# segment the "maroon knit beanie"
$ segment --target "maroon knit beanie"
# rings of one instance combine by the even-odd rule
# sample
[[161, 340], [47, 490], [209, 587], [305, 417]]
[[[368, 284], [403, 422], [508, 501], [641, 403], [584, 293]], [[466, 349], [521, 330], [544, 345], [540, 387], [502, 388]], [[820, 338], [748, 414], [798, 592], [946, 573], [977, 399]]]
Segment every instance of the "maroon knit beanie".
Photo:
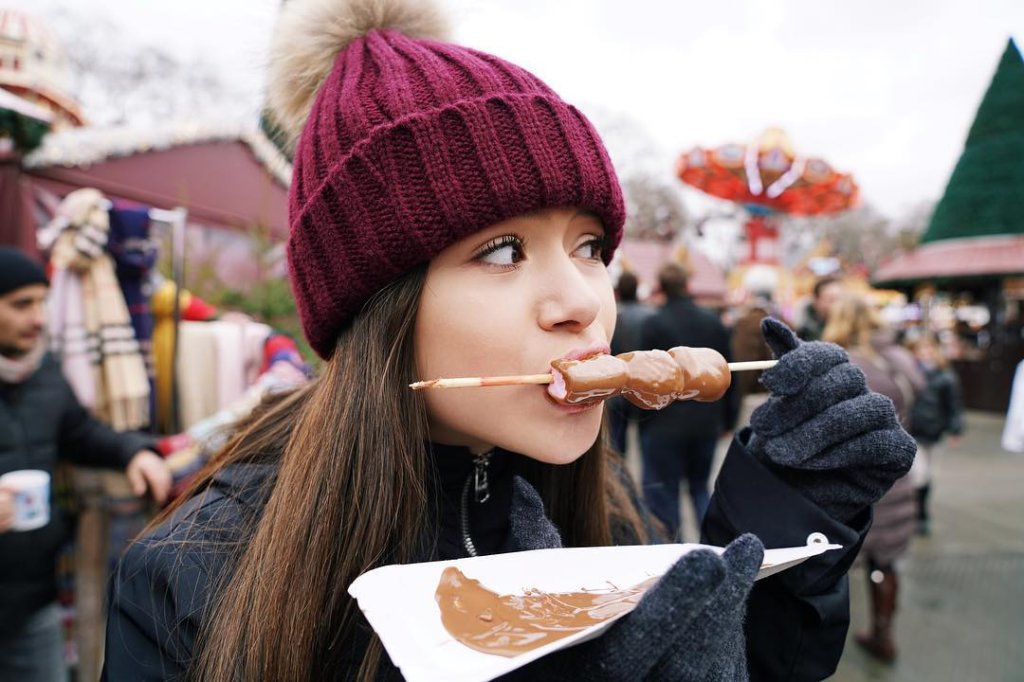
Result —
[[[621, 238], [625, 212], [620, 187], [601, 139], [585, 117], [529, 72], [491, 55], [425, 37], [413, 37], [417, 12], [435, 11], [411, 0], [291, 0], [283, 9], [282, 25], [293, 27], [277, 34], [274, 50], [279, 54], [304, 46], [334, 44], [335, 55], [321, 84], [311, 83], [317, 76], [305, 75], [312, 102], [307, 118], [292, 92], [278, 93], [278, 114], [292, 104], [294, 122], [305, 120], [295, 152], [290, 198], [288, 255], [292, 284], [306, 337], [320, 357], [329, 358], [338, 335], [376, 291], [462, 238], [499, 221], [546, 208], [573, 207], [591, 211], [601, 219], [610, 239], [607, 260]], [[292, 81], [272, 68], [271, 99], [274, 105], [275, 87], [302, 88], [301, 78]], [[309, 32], [330, 33], [332, 18], [340, 28], [318, 44], [310, 39]], [[285, 54], [284, 62], [306, 59]]]

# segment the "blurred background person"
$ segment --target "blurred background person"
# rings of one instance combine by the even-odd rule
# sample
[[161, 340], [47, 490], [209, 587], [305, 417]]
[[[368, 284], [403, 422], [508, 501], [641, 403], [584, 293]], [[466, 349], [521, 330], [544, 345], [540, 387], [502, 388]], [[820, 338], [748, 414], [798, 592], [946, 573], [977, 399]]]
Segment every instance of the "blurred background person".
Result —
[[[733, 427], [736, 417], [735, 392], [731, 387], [725, 398], [716, 402], [676, 401], [662, 410], [645, 415], [640, 424], [643, 493], [650, 509], [665, 526], [671, 539], [678, 538], [680, 524], [680, 483], [686, 479], [694, 510], [696, 524], [699, 528], [709, 503], [709, 481], [716, 445], [720, 437]], [[708, 347], [720, 352], [727, 360], [731, 357], [729, 334], [716, 313], [697, 305], [687, 293], [687, 271], [677, 262], [662, 266], [658, 276], [660, 290], [665, 299], [664, 305], [644, 321], [640, 342], [642, 348], [666, 350], [675, 346]]]
[[1007, 412], [1001, 443], [1002, 447], [1009, 452], [1024, 453], [1024, 361], [1020, 361], [1016, 368], [1011, 388], [1011, 397]]
[[[763, 266], [750, 269], [744, 278], [743, 288], [749, 295], [739, 311], [731, 329], [731, 340], [732, 360], [737, 362], [771, 360], [775, 357], [765, 342], [760, 328], [761, 322], [766, 316], [781, 317], [774, 303], [774, 292], [777, 285], [777, 276], [774, 270]], [[752, 411], [767, 397], [767, 391], [759, 382], [760, 372], [737, 372], [732, 378], [736, 393], [736, 402], [741, 407], [739, 423], [746, 424]]]
[[910, 431], [918, 443], [918, 452], [909, 475], [916, 492], [919, 534], [927, 536], [930, 532], [929, 498], [934, 469], [933, 452], [944, 436], [949, 433], [949, 444], [956, 447], [964, 430], [963, 411], [959, 381], [937, 341], [931, 334], [925, 334], [915, 341], [912, 346], [914, 355], [926, 380], [926, 385], [915, 401], [911, 412]]
[[841, 281], [837, 277], [828, 276], [818, 279], [813, 289], [813, 297], [804, 309], [801, 324], [798, 330], [798, 336], [807, 341], [821, 340], [831, 310], [844, 294], [844, 288]]
[[[770, 301], [760, 298], [756, 298], [743, 307], [734, 324], [731, 335], [732, 360], [738, 362], [745, 361], [770, 360], [774, 357], [764, 341], [760, 331], [761, 321], [771, 314]], [[736, 372], [732, 378], [741, 401], [750, 395], [767, 391], [758, 382], [759, 372]]]
[[[884, 324], [866, 297], [860, 294], [846, 293], [829, 310], [823, 340], [838, 344], [847, 350], [851, 362], [864, 372], [868, 388], [891, 398], [902, 425], [907, 428], [912, 407], [917, 396], [924, 390], [926, 382], [912, 354], [894, 342], [892, 332]], [[893, 634], [893, 623], [897, 606], [899, 583], [896, 561], [906, 552], [915, 530], [917, 516], [913, 485], [908, 475], [904, 476], [875, 504], [873, 524], [862, 547], [860, 559], [865, 563], [868, 577], [871, 621], [869, 631], [856, 634], [857, 643], [874, 657], [886, 663], [894, 662], [897, 654]]]
[[[45, 328], [49, 282], [41, 265], [17, 249], [0, 245], [0, 455], [0, 475], [22, 470], [42, 470], [52, 477], [59, 460], [69, 460], [82, 465], [125, 469], [134, 494], [141, 496], [149, 491], [157, 502], [163, 502], [170, 490], [171, 476], [150, 438], [138, 433], [116, 433], [94, 418], [79, 404], [56, 359], [47, 350]], [[0, 484], [0, 681], [63, 682], [68, 678], [64, 662], [64, 634], [57, 598], [56, 558], [68, 531], [63, 515], [53, 508], [51, 491], [47, 521], [39, 527], [25, 529], [16, 525], [16, 491]]]
[[[616, 354], [643, 349], [640, 342], [640, 337], [644, 321], [654, 312], [650, 307], [638, 301], [637, 295], [638, 281], [636, 275], [629, 271], [623, 271], [616, 284], [617, 314], [616, 327], [611, 343], [611, 354]], [[636, 421], [639, 409], [620, 396], [607, 401], [611, 444], [620, 455], [626, 455], [628, 427], [631, 421]]]

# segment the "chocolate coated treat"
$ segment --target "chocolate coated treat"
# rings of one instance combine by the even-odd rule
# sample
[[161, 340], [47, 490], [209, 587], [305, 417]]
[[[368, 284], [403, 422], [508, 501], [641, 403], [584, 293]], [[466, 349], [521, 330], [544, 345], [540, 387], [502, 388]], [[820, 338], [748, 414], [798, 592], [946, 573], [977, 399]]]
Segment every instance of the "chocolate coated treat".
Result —
[[626, 362], [616, 356], [601, 354], [582, 360], [572, 360], [564, 359], [556, 360], [551, 363], [554, 381], [549, 392], [553, 397], [567, 404], [575, 404], [594, 399], [606, 399], [621, 392], [630, 376]]
[[618, 356], [627, 363], [629, 375], [628, 382], [622, 393], [627, 400], [644, 409], [662, 409], [673, 402], [684, 391], [683, 372], [674, 358], [667, 352], [659, 350], [622, 353]]
[[722, 398], [731, 384], [731, 373], [723, 356], [712, 348], [688, 347], [675, 347], [668, 351], [682, 370], [684, 375], [685, 392], [678, 400], [694, 399], [699, 402], [713, 402]]
[[552, 382], [548, 388], [549, 396], [564, 404], [575, 404], [596, 400], [603, 400], [620, 393], [634, 404], [644, 409], [662, 409], [676, 400], [696, 400], [700, 402], [712, 402], [721, 399], [731, 384], [731, 373], [723, 356], [711, 348], [674, 347], [668, 351], [656, 350], [628, 352], [616, 356], [598, 355], [582, 360], [557, 360], [552, 362]]

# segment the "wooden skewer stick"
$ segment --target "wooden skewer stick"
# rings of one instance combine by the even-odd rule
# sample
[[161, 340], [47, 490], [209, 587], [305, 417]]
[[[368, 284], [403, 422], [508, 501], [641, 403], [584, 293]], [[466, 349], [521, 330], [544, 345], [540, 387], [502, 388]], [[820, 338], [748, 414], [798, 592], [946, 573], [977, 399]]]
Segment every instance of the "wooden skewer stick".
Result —
[[[410, 388], [417, 390], [440, 388], [452, 388], [521, 385], [537, 385], [550, 384], [552, 380], [551, 372], [540, 374], [480, 377], [448, 378], [441, 378], [417, 382], [410, 384]], [[731, 372], [768, 369], [778, 363], [774, 360], [765, 361], [736, 362], [727, 364]]]
[[410, 387], [415, 390], [438, 388], [455, 388], [514, 385], [549, 384], [553, 381], [551, 373], [542, 374], [478, 377], [452, 378], [441, 378], [411, 383]]
[[728, 363], [729, 372], [745, 371], [760, 370], [768, 369], [775, 366], [778, 362], [777, 360], [764, 360], [760, 361], [754, 361], [736, 362]]

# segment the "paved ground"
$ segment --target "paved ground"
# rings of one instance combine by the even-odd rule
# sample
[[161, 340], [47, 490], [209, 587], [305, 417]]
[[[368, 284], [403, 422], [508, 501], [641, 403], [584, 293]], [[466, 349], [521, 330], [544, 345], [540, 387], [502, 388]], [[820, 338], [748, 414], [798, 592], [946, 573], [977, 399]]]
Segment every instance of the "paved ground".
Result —
[[[832, 678], [835, 682], [888, 681], [1024, 681], [1024, 466], [1024, 456], [1008, 454], [999, 447], [1003, 419], [980, 413], [968, 415], [968, 432], [959, 447], [941, 452], [936, 465], [932, 536], [916, 538], [900, 569], [902, 580], [896, 629], [899, 659], [894, 666], [883, 666], [864, 654], [852, 640], [852, 632], [836, 675]], [[868, 619], [865, 575], [859, 570], [851, 575], [852, 630], [866, 626]]]
[[[968, 431], [957, 450], [948, 448], [936, 454], [932, 536], [915, 539], [900, 567], [902, 580], [896, 628], [900, 659], [891, 667], [876, 662], [861, 651], [851, 638], [854, 630], [866, 628], [868, 622], [866, 578], [862, 569], [851, 573], [851, 634], [833, 682], [881, 681], [1024, 682], [1024, 455], [1009, 455], [998, 446], [1004, 419], [984, 413], [968, 414]], [[684, 499], [684, 533], [687, 540], [695, 540], [691, 506]], [[635, 475], [640, 471], [635, 439], [629, 457]]]

